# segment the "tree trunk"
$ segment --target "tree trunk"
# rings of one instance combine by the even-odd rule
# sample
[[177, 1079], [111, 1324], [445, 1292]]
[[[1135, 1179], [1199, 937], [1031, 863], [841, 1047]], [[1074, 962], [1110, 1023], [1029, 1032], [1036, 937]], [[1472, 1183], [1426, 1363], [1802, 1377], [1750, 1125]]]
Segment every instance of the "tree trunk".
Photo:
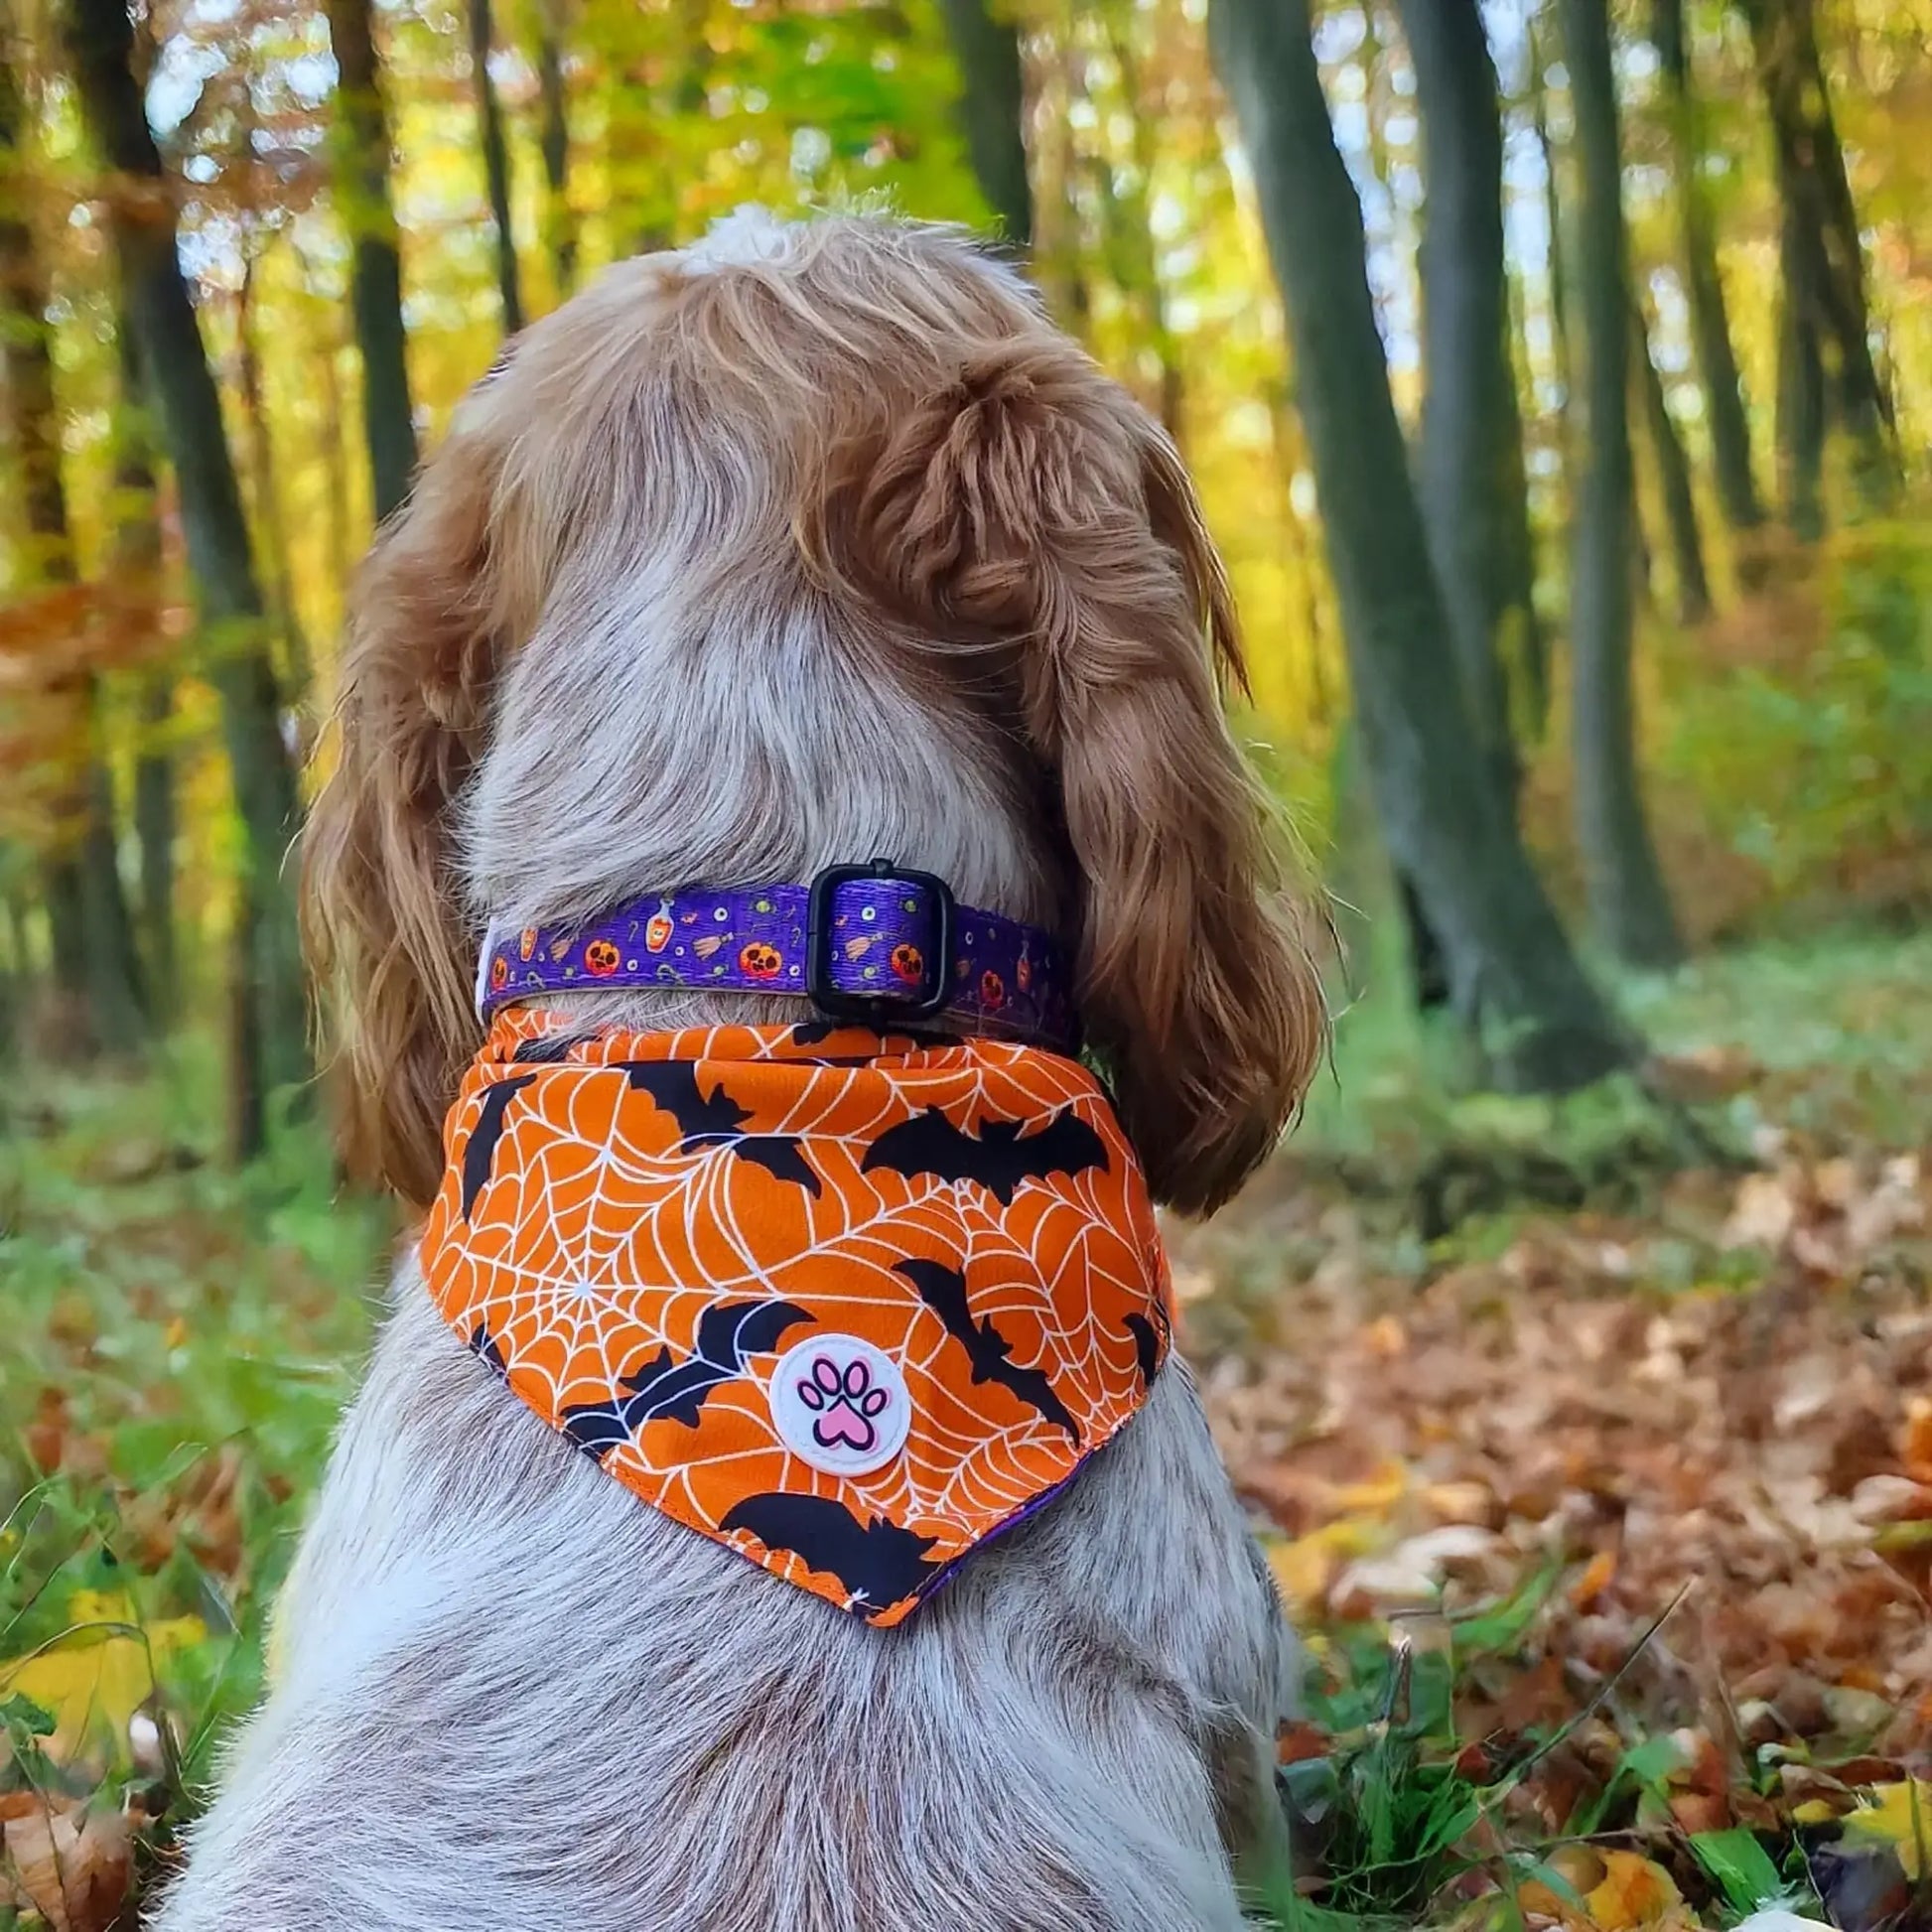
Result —
[[1572, 582], [1573, 734], [1578, 830], [1592, 920], [1603, 943], [1617, 957], [1631, 964], [1661, 967], [1681, 957], [1681, 943], [1643, 810], [1635, 753], [1631, 665], [1633, 621], [1630, 568], [1634, 479], [1626, 406], [1630, 366], [1626, 246], [1620, 198], [1621, 164], [1606, 0], [1561, 0], [1558, 8], [1571, 81], [1581, 188], [1577, 289], [1583, 319], [1583, 465], [1575, 513]]
[[262, 1154], [267, 1141], [267, 1093], [260, 1074], [263, 1061], [259, 1003], [251, 997], [251, 962], [261, 918], [249, 879], [239, 880], [228, 942], [223, 993], [226, 1030], [226, 1158], [237, 1168]]
[[1552, 349], [1560, 396], [1558, 416], [1560, 451], [1567, 481], [1571, 469], [1570, 409], [1575, 393], [1575, 366], [1569, 325], [1569, 280], [1563, 229], [1564, 212], [1557, 149], [1549, 127], [1548, 84], [1541, 41], [1533, 18], [1528, 28], [1531, 66], [1530, 92], [1533, 129], [1543, 170]]
[[990, 0], [941, 0], [962, 83], [960, 110], [972, 167], [986, 202], [998, 219], [1005, 239], [1019, 252], [1032, 250], [1034, 220], [1024, 136], [1025, 92], [1020, 31], [1010, 15], [996, 18]]
[[[114, 1051], [135, 1051], [146, 1034], [138, 966], [118, 867], [111, 789], [100, 742], [99, 699], [93, 670], [74, 667], [49, 688], [62, 715], [66, 770], [55, 811], [49, 908], [65, 957], [63, 993], [86, 1003], [96, 1043]], [[23, 175], [19, 143], [25, 113], [7, 49], [0, 49], [0, 359], [4, 364], [7, 414], [23, 500], [20, 574], [28, 588], [72, 585], [77, 581], [63, 475], [59, 411], [47, 315], [49, 290], [20, 194]]]
[[1829, 411], [1814, 249], [1808, 245], [1801, 220], [1787, 203], [1780, 221], [1780, 294], [1778, 324], [1776, 433], [1780, 493], [1786, 525], [1803, 540], [1814, 541], [1823, 535], [1825, 524], [1823, 478]]
[[1157, 158], [1154, 120], [1144, 108], [1139, 62], [1120, 23], [1109, 18], [1106, 31], [1129, 120], [1137, 184], [1123, 197], [1114, 169], [1103, 160], [1095, 170], [1097, 195], [1102, 211], [1104, 241], [1121, 294], [1141, 312], [1145, 340], [1159, 373], [1153, 400], [1154, 412], [1182, 453], [1186, 448], [1185, 383], [1153, 226], [1153, 181]]
[[[140, 674], [134, 763], [132, 814], [139, 859], [138, 928], [150, 1009], [158, 1028], [164, 1030], [180, 1008], [174, 900], [174, 850], [177, 831], [175, 764], [171, 740], [174, 698], [172, 670], [158, 664]], [[135, 623], [158, 640], [163, 545], [150, 436], [130, 330], [123, 316], [117, 326], [121, 393], [112, 429], [115, 504], [110, 555], [118, 595], [130, 605]]]
[[181, 994], [176, 940], [174, 850], [177, 832], [175, 768], [171, 743], [174, 704], [173, 681], [167, 671], [155, 670], [145, 675], [140, 688], [132, 811], [139, 858], [139, 924], [151, 1006], [158, 1027], [164, 1029], [179, 1011]]
[[1753, 529], [1763, 521], [1752, 470], [1748, 421], [1728, 322], [1719, 262], [1716, 222], [1703, 170], [1707, 145], [1702, 103], [1694, 83], [1681, 0], [1652, 0], [1652, 37], [1663, 74], [1692, 337], [1709, 427], [1719, 500], [1728, 524], [1735, 530]]
[[1513, 659], [1520, 675], [1534, 656], [1533, 567], [1520, 414], [1509, 350], [1502, 202], [1502, 135], [1496, 82], [1477, 0], [1402, 0], [1401, 12], [1415, 73], [1422, 123], [1425, 200], [1420, 257], [1424, 312], [1425, 394], [1417, 468], [1420, 504], [1472, 724], [1502, 793], [1513, 796], [1518, 776], [1508, 668]]
[[1633, 1046], [1581, 972], [1464, 720], [1458, 679], [1446, 643], [1449, 626], [1413, 488], [1375, 322], [1361, 210], [1329, 123], [1311, 42], [1309, 0], [1211, 0], [1209, 28], [1254, 173], [1269, 252], [1286, 301], [1299, 387], [1354, 686], [1357, 728], [1381, 826], [1397, 871], [1414, 885], [1442, 950], [1453, 1009], [1483, 1047], [1489, 1079], [1511, 1086], [1554, 1089], [1581, 1084], [1627, 1062]]
[[162, 439], [176, 476], [187, 548], [208, 636], [208, 678], [218, 696], [237, 808], [246, 837], [245, 879], [261, 908], [252, 956], [265, 1086], [295, 1084], [307, 1079], [306, 1005], [293, 901], [283, 865], [298, 820], [295, 776], [284, 745], [280, 706], [239, 488], [196, 311], [179, 263], [174, 206], [131, 64], [132, 22], [120, 0], [71, 0], [66, 26], [83, 116], [109, 169], [149, 188], [139, 199], [123, 194], [110, 205], [110, 219], [146, 392], [158, 407]]
[[371, 0], [326, 0], [331, 42], [339, 71], [332, 138], [334, 194], [352, 246], [351, 303], [363, 373], [363, 417], [371, 471], [373, 513], [379, 523], [407, 497], [417, 459], [403, 318], [398, 231], [390, 195], [390, 143], [372, 35]]
[[267, 414], [255, 325], [254, 293], [258, 259], [244, 247], [235, 316], [238, 369], [254, 524], [268, 569], [270, 600], [283, 636], [285, 657], [281, 675], [287, 701], [298, 708], [306, 699], [312, 675], [310, 655], [297, 611], [286, 526], [282, 513], [272, 433]]
[[515, 337], [524, 324], [512, 213], [509, 162], [504, 121], [499, 96], [488, 67], [493, 38], [490, 0], [469, 0], [470, 43], [488, 197], [496, 236], [496, 262], [503, 337]]
[[1630, 310], [1631, 373], [1636, 385], [1653, 450], [1674, 564], [1680, 621], [1697, 623], [1709, 616], [1712, 608], [1689, 461], [1668, 406], [1667, 394], [1650, 348], [1647, 323], [1641, 305], [1633, 299]]
[[1881, 507], [1894, 495], [1899, 474], [1891, 441], [1891, 405], [1872, 358], [1861, 239], [1816, 39], [1811, 0], [1744, 0], [1773, 133], [1782, 212], [1780, 246], [1786, 315], [1779, 400], [1781, 456], [1790, 479], [1787, 499], [1795, 526], [1818, 520], [1811, 418], [1815, 391], [1822, 391], [1836, 420], [1853, 441], [1858, 482], [1866, 500]]
[[103, 1045], [116, 1052], [137, 1052], [148, 1037], [148, 1012], [135, 931], [120, 874], [115, 804], [109, 768], [103, 751], [99, 681], [89, 677], [82, 692], [85, 738], [83, 819], [80, 849], [83, 928], [87, 945], [85, 990]]
[[562, 8], [560, 0], [538, 0], [537, 69], [542, 111], [540, 144], [546, 184], [544, 238], [559, 299], [567, 296], [575, 285], [578, 247], [576, 222], [568, 195], [570, 140], [567, 93], [562, 59]]

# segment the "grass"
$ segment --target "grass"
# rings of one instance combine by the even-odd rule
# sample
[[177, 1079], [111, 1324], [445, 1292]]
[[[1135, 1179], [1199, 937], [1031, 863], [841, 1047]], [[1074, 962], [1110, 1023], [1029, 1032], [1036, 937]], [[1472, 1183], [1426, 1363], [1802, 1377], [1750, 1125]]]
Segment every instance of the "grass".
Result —
[[[369, 1335], [394, 1218], [381, 1204], [339, 1196], [331, 1159], [313, 1125], [290, 1126], [270, 1161], [235, 1174], [215, 1160], [212, 1051], [191, 1038], [138, 1078], [27, 1064], [6, 1071], [0, 1103], [0, 1816], [9, 1790], [133, 1803], [148, 1821], [140, 1860], [166, 1856], [171, 1828], [203, 1801], [220, 1736], [260, 1692], [264, 1619]], [[1554, 1839], [1524, 1834], [1517, 1800], [1561, 1739], [1529, 1729], [1501, 1756], [1471, 1748], [1455, 1718], [1462, 1687], [1518, 1641], [1556, 1576], [1532, 1568], [1518, 1589], [1468, 1615], [1317, 1632], [1313, 1718], [1325, 1745], [1283, 1767], [1282, 1792], [1319, 1890], [1273, 1900], [1280, 1922], [1317, 1932], [1416, 1921], [1478, 1872], [1502, 1885], [1487, 1909], [1496, 1923], [1523, 1920], [1517, 1896], [1582, 1895], [1546, 1859]], [[1643, 1190], [1687, 1158], [1677, 1106], [1630, 1080], [1558, 1101], [1447, 1095], [1426, 1077], [1414, 1028], [1385, 1001], [1367, 1000], [1342, 1017], [1334, 1060], [1284, 1173], [1344, 1173], [1353, 1192], [1384, 1190], [1383, 1257], [1420, 1278], [1513, 1224], [1510, 1189], [1541, 1161], [1579, 1176], [1582, 1193]], [[1932, 935], [1854, 934], [1706, 958], [1673, 978], [1626, 983], [1619, 996], [1660, 1051], [1696, 1066], [1753, 1070], [1696, 1101], [1700, 1131], [1741, 1149], [1769, 1118], [1824, 1145], [1917, 1146], [1932, 1078]], [[1503, 1173], [1502, 1197], [1453, 1214], [1449, 1230], [1420, 1227], [1417, 1188], [1450, 1150]], [[1748, 1835], [1696, 1849], [1708, 1896], [1739, 1902], [1783, 1857]], [[1278, 1298], [1300, 1267], [1292, 1244], [1252, 1241], [1222, 1250], [1223, 1296]], [[1617, 1765], [1598, 1819], [1628, 1820], [1668, 1779], [1658, 1762]], [[1215, 1332], [1214, 1296], [1189, 1321]]]

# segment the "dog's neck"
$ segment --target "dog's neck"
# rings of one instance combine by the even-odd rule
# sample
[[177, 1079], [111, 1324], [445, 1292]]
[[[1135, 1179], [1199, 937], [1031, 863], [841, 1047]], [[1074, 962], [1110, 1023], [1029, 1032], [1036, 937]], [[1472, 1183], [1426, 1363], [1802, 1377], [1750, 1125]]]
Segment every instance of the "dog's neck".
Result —
[[[959, 900], [1069, 936], [1068, 870], [1041, 799], [1043, 777], [1012, 735], [961, 703], [955, 683], [914, 675], [882, 647], [860, 651], [799, 578], [789, 552], [752, 549], [747, 567], [729, 581], [655, 570], [615, 580], [580, 598], [563, 585], [503, 677], [490, 744], [463, 804], [459, 847], [476, 926], [525, 927], [589, 920], [615, 904], [685, 880], [723, 889], [811, 879], [821, 868], [883, 855], [945, 880]], [[811, 1016], [810, 1002], [794, 995], [649, 988], [560, 994], [543, 1001], [584, 1026], [664, 1029], [723, 1024], [774, 1025]]]

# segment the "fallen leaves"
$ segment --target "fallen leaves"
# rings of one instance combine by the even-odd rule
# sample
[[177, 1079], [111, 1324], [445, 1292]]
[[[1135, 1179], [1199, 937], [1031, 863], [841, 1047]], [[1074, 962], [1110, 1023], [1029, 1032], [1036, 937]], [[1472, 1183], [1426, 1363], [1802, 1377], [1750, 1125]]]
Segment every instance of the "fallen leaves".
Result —
[[[1932, 1189], [1919, 1154], [1877, 1151], [1760, 1126], [1756, 1171], [1689, 1170], [1667, 1176], [1642, 1214], [1589, 1208], [1478, 1224], [1423, 1259], [1377, 1230], [1374, 1206], [1315, 1188], [1248, 1210], [1283, 1285], [1271, 1308], [1243, 1287], [1242, 1328], [1198, 1286], [1182, 1316], [1185, 1342], [1212, 1336], [1201, 1378], [1209, 1412], [1236, 1483], [1279, 1534], [1264, 1539], [1277, 1582], [1318, 1664], [1311, 1719], [1282, 1738], [1283, 1774], [1303, 1795], [1330, 1783], [1365, 1804], [1452, 1817], [1459, 1786], [1480, 1820], [1456, 1849], [1464, 1877], [1397, 1853], [1350, 1875], [1350, 1835], [1328, 1823], [1304, 1887], [1324, 1907], [1434, 1922], [1515, 1871], [1524, 1926], [1589, 1932], [1724, 1925], [1795, 1897], [1848, 1932], [1869, 1932], [1930, 1876], [1903, 1825], [1932, 1767]], [[1437, 1732], [1411, 1736], [1399, 1776], [1390, 1755], [1409, 1693], [1380, 1641], [1401, 1643], [1419, 1613], [1449, 1632], [1452, 1705]], [[1189, 1275], [1251, 1284], [1263, 1271], [1237, 1216], [1180, 1248]], [[1733, 1095], [1761, 1071], [1737, 1057], [1684, 1072]], [[1426, 1904], [1394, 1889], [1428, 1868], [1439, 1887]]]
[[1636, 1932], [1637, 1928], [1662, 1926], [1674, 1918], [1678, 1925], [1688, 1925], [1680, 1892], [1667, 1871], [1647, 1858], [1629, 1851], [1575, 1845], [1559, 1848], [1546, 1863], [1564, 1888], [1561, 1892], [1545, 1879], [1533, 1878], [1521, 1886], [1516, 1897], [1523, 1912], [1540, 1914], [1573, 1932]]
[[0, 1871], [0, 1904], [39, 1914], [53, 1932], [106, 1932], [121, 1913], [128, 1887], [132, 1843], [129, 1821], [122, 1813], [70, 1801], [45, 1801], [28, 1792], [0, 1795], [0, 1836], [7, 1860]]

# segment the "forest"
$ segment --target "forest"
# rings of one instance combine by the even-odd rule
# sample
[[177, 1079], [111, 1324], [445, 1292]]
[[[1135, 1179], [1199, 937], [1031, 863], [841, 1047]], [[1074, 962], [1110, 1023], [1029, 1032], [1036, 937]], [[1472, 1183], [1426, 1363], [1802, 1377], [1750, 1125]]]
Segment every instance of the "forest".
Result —
[[263, 1615], [362, 1348], [392, 1210], [340, 1177], [325, 1148], [328, 1061], [296, 931], [302, 813], [324, 770], [345, 586], [460, 399], [517, 332], [620, 258], [686, 242], [748, 201], [791, 213], [870, 200], [982, 230], [1183, 452], [1237, 590], [1253, 677], [1235, 712], [1327, 908], [1335, 1046], [1297, 1137], [1245, 1198], [1207, 1227], [1173, 1229], [1183, 1338], [1313, 1663], [1309, 1717], [1282, 1737], [1282, 1790], [1307, 1860], [1279, 1923], [1716, 1927], [1775, 1898], [1851, 1931], [1932, 1921], [1920, 1805], [1932, 1802], [1932, 1187], [1923, 1166], [1932, 1101], [1932, 7], [1927, 0], [0, 0], [0, 1921], [100, 1932], [165, 1869], [226, 1726], [260, 1684]]

